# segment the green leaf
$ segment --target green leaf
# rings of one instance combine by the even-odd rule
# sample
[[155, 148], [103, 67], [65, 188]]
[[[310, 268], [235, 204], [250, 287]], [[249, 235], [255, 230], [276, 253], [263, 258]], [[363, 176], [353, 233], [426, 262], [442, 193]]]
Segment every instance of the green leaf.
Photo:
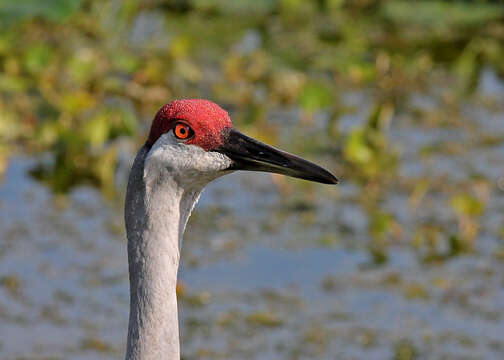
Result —
[[357, 129], [352, 131], [346, 141], [344, 148], [344, 154], [345, 158], [351, 162], [362, 164], [365, 164], [369, 162], [373, 159], [373, 152], [367, 144], [365, 132], [361, 129]]
[[38, 16], [47, 20], [58, 22], [63, 20], [75, 12], [80, 8], [82, 0], [2, 0], [0, 3], [0, 23], [8, 24]]
[[314, 112], [320, 109], [329, 105], [333, 102], [333, 94], [331, 90], [328, 86], [323, 83], [317, 82], [312, 82], [305, 85], [302, 90], [300, 96], [300, 104], [303, 109], [307, 112]]
[[451, 204], [452, 208], [457, 214], [461, 215], [474, 216], [478, 216], [482, 215], [485, 209], [484, 203], [478, 199], [472, 196], [468, 195], [456, 195], [451, 200]]
[[273, 9], [276, 4], [276, 0], [242, 0], [238, 1], [218, 0], [193, 0], [192, 3], [195, 8], [199, 10], [219, 12], [225, 14], [265, 14]]
[[385, 17], [395, 22], [413, 25], [430, 26], [461, 26], [482, 25], [489, 21], [498, 19], [504, 16], [504, 9], [502, 6], [490, 4], [484, 4], [480, 2], [458, 2], [436, 1], [387, 1], [382, 7]]
[[39, 73], [47, 66], [51, 59], [51, 49], [47, 45], [43, 44], [38, 44], [28, 48], [25, 54], [24, 61], [24, 65], [26, 69], [30, 72], [35, 73]]
[[89, 121], [87, 123], [84, 130], [84, 133], [90, 145], [94, 147], [101, 146], [106, 142], [109, 137], [110, 128], [107, 116], [103, 113], [98, 115]]
[[26, 80], [15, 76], [12, 76], [4, 74], [0, 74], [0, 90], [7, 92], [20, 92], [25, 91], [28, 86], [28, 85]]

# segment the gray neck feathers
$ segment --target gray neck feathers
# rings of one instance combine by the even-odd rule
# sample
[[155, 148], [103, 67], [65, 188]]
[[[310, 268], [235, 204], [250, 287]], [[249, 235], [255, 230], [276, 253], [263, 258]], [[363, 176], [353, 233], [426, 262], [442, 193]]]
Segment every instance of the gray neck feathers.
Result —
[[128, 242], [128, 252], [130, 287], [130, 311], [126, 360], [180, 359], [180, 355], [176, 290], [177, 276], [182, 238], [185, 226], [192, 209], [199, 198], [202, 187], [183, 188], [175, 181], [167, 168], [146, 163], [149, 149], [144, 146], [139, 151], [132, 168], [128, 184], [125, 207], [125, 218]]

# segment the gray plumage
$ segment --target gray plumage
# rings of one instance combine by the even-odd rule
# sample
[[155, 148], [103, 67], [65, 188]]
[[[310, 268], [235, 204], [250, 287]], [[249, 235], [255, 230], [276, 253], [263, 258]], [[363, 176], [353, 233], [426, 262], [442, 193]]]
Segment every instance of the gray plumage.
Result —
[[129, 179], [125, 205], [125, 219], [128, 242], [128, 253], [130, 284], [130, 311], [126, 360], [180, 359], [180, 355], [176, 291], [177, 277], [183, 233], [190, 214], [204, 186], [214, 179], [229, 172], [223, 170], [230, 166], [232, 160], [219, 153], [207, 152], [196, 146], [177, 143], [171, 132], [162, 136], [150, 150], [145, 146], [140, 149], [133, 164]]

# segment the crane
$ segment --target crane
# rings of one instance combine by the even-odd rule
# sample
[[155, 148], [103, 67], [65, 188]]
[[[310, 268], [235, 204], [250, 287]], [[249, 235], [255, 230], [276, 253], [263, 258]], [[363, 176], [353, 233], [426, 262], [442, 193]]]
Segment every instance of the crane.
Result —
[[335, 184], [339, 181], [330, 173], [321, 167], [299, 157], [279, 150], [247, 136], [234, 129], [228, 113], [212, 101], [201, 99], [182, 99], [173, 101], [160, 108], [153, 121], [147, 141], [139, 150], [132, 166], [128, 182], [125, 205], [125, 220], [128, 244], [128, 254], [130, 289], [130, 309], [126, 356], [126, 360], [180, 360], [180, 353], [176, 288], [182, 238], [188, 218], [205, 185], [219, 177], [237, 170], [246, 170], [270, 172], [327, 184]]

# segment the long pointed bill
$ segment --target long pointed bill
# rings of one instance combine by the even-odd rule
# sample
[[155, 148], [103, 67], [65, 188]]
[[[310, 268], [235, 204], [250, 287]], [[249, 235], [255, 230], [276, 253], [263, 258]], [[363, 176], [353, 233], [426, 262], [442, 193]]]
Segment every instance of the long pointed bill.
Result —
[[291, 154], [284, 152], [245, 135], [234, 129], [229, 129], [224, 135], [224, 144], [214, 150], [227, 156], [235, 161], [230, 170], [243, 170], [258, 171], [276, 173], [321, 183], [330, 184], [334, 184], [338, 183], [338, 179], [329, 172], [321, 167], [313, 163]]

